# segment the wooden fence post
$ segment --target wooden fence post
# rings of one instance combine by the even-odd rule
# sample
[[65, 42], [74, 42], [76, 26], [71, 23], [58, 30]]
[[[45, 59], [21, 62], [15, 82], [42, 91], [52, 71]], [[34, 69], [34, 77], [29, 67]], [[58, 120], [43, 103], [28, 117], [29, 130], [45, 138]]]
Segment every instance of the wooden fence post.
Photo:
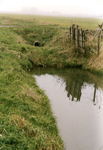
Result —
[[76, 48], [78, 48], [78, 43], [79, 45], [78, 41], [79, 39], [78, 34], [79, 36], [78, 32], [79, 26], [77, 24], [76, 33]]
[[82, 31], [82, 48], [84, 48], [84, 31]]
[[70, 36], [69, 34], [70, 42], [74, 44], [75, 44], [75, 46], [76, 48], [81, 47], [79, 48], [84, 48], [85, 52], [85, 56], [86, 55], [85, 44], [85, 32], [81, 29], [83, 28], [79, 29], [79, 25], [76, 26], [76, 28], [75, 28], [75, 24], [73, 24], [71, 28], [70, 26]]
[[80, 46], [79, 42], [80, 30], [79, 28], [78, 30], [78, 48]]
[[86, 57], [86, 53], [85, 42], [85, 31], [84, 34], [84, 45], [85, 55]]
[[75, 42], [76, 36], [75, 31], [76, 33], [76, 28], [74, 28], [74, 38], [73, 38]]
[[70, 43], [71, 41], [71, 37], [72, 39], [71, 34], [71, 26], [70, 29], [70, 35], [69, 33]]
[[72, 37], [74, 43], [75, 37], [75, 24], [73, 24], [72, 27]]
[[71, 27], [71, 44], [73, 40], [73, 27]]
[[85, 55], [86, 57], [86, 53], [85, 44], [85, 33], [86, 32], [82, 31], [82, 47], [85, 51]]
[[82, 27], [80, 31], [79, 29], [79, 47], [82, 47]]
[[99, 58], [99, 54], [100, 46], [100, 33], [98, 36], [98, 56]]

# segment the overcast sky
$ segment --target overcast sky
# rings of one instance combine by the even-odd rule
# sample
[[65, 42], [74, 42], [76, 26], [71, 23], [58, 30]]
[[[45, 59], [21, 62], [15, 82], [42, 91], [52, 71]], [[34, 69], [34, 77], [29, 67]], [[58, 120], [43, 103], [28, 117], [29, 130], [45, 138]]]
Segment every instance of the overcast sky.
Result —
[[87, 14], [88, 15], [97, 15], [103, 14], [103, 0], [0, 0], [0, 12], [4, 12], [8, 11], [13, 12], [19, 12], [36, 13], [51, 12], [51, 13], [55, 12], [56, 13], [57, 11], [57, 14], [62, 13], [60, 14], [76, 15], [80, 14], [81, 15]]

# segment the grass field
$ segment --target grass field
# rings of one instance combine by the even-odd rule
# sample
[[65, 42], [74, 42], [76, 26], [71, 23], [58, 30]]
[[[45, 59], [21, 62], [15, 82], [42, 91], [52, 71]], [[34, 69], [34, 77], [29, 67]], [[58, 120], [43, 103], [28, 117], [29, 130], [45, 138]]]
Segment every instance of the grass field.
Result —
[[[27, 26], [25, 27], [8, 27], [10, 28], [2, 27], [0, 29], [0, 150], [12, 150], [16, 149], [29, 150], [63, 150], [64, 148], [63, 142], [58, 132], [55, 118], [52, 113], [48, 98], [44, 93], [36, 84], [35, 80], [29, 73], [31, 69], [36, 66], [61, 68], [62, 67], [73, 67], [82, 66], [83, 69], [87, 69], [93, 72], [103, 75], [103, 59], [102, 44], [101, 47], [100, 55], [98, 58], [97, 55], [96, 43], [91, 44], [87, 42], [87, 55], [85, 58], [83, 54], [76, 55], [75, 51], [75, 47], [69, 42], [68, 34], [69, 34], [68, 26], [72, 24], [72, 23], [76, 23], [83, 27], [83, 28], [96, 29], [99, 22], [101, 24], [102, 20], [100, 19], [74, 18], [58, 17], [35, 16], [0, 14], [0, 25], [4, 25]], [[34, 46], [34, 42], [39, 42], [39, 46]], [[96, 51], [92, 51], [93, 48]]]
[[[96, 30], [98, 26], [99, 23], [100, 25], [103, 21], [103, 19], [101, 18], [85, 18], [79, 17], [81, 18], [77, 17], [79, 18], [75, 17], [65, 17], [44, 16], [29, 15], [25, 15], [11, 14], [1, 14], [1, 19], [2, 17], [3, 22], [0, 23], [6, 24], [6, 22], [4, 22], [4, 20], [8, 20], [7, 23], [13, 24], [23, 25], [23, 19], [25, 22], [24, 26], [25, 25], [34, 25], [35, 23], [40, 24], [53, 24], [58, 25], [62, 27], [66, 27], [66, 28], [70, 27], [73, 23], [80, 26], [80, 28], [92, 30]], [[10, 23], [10, 17], [12, 21]], [[15, 21], [17, 20], [19, 19], [19, 21]]]

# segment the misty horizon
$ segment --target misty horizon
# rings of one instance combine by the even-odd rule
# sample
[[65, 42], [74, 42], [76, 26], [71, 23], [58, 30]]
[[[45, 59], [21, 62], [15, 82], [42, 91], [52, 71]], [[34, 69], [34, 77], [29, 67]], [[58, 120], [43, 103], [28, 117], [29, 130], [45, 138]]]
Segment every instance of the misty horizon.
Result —
[[84, 1], [80, 0], [67, 0], [69, 1], [65, 0], [61, 1], [57, 0], [49, 0], [51, 1], [45, 0], [44, 1], [40, 0], [36, 1], [32, 0], [25, 0], [27, 1], [21, 0], [0, 0], [0, 13], [10, 13], [23, 14], [38, 15], [55, 16], [71, 16], [88, 17], [103, 17], [103, 0], [82, 0]]
[[75, 13], [76, 14], [62, 13], [59, 11], [50, 11], [52, 12], [40, 10], [38, 8], [34, 7], [29, 7], [25, 6], [27, 7], [22, 7], [22, 9], [18, 11], [0, 11], [0, 13], [7, 13], [18, 14], [33, 15], [37, 15], [52, 16], [65, 16], [70, 17], [68, 16], [73, 17], [71, 16], [76, 17], [97, 17], [95, 18], [99, 17], [103, 17], [103, 13], [98, 15], [94, 14], [85, 14], [87, 13], [83, 14]]

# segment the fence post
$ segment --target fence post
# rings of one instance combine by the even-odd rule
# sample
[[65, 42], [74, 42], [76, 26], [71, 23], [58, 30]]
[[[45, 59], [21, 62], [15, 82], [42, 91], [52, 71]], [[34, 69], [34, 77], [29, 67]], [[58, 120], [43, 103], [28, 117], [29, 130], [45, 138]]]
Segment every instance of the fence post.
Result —
[[74, 43], [75, 37], [75, 27], [74, 29], [75, 25], [74, 23], [72, 26], [72, 39]]
[[71, 34], [71, 26], [70, 29], [70, 35], [69, 33], [70, 43], [71, 41], [71, 37], [72, 39]]
[[99, 58], [99, 54], [100, 46], [100, 33], [98, 36], [98, 56]]
[[85, 55], [86, 57], [86, 53], [85, 42], [85, 31], [84, 34], [84, 45]]
[[71, 27], [71, 44], [73, 40], [73, 27]]
[[82, 47], [82, 27], [79, 32], [79, 47], [83, 48]]
[[84, 31], [82, 31], [82, 48], [84, 48]]
[[69, 34], [70, 42], [74, 44], [75, 44], [76, 48], [81, 47], [79, 48], [84, 48], [85, 52], [85, 56], [86, 55], [85, 44], [85, 32], [81, 29], [83, 28], [79, 29], [79, 25], [76, 26], [76, 28], [75, 28], [75, 24], [71, 24], [73, 25], [70, 27], [70, 36]]
[[77, 40], [78, 44], [78, 48], [80, 46], [79, 41], [80, 33], [80, 29], [78, 29], [78, 42]]
[[79, 26], [77, 24], [76, 33], [76, 48], [78, 48], [78, 43], [79, 45], [78, 41], [79, 37], [77, 36], [79, 35], [78, 32]]
[[76, 28], [74, 28], [74, 37], [73, 38], [75, 42], [76, 36], [75, 31], [76, 33]]

